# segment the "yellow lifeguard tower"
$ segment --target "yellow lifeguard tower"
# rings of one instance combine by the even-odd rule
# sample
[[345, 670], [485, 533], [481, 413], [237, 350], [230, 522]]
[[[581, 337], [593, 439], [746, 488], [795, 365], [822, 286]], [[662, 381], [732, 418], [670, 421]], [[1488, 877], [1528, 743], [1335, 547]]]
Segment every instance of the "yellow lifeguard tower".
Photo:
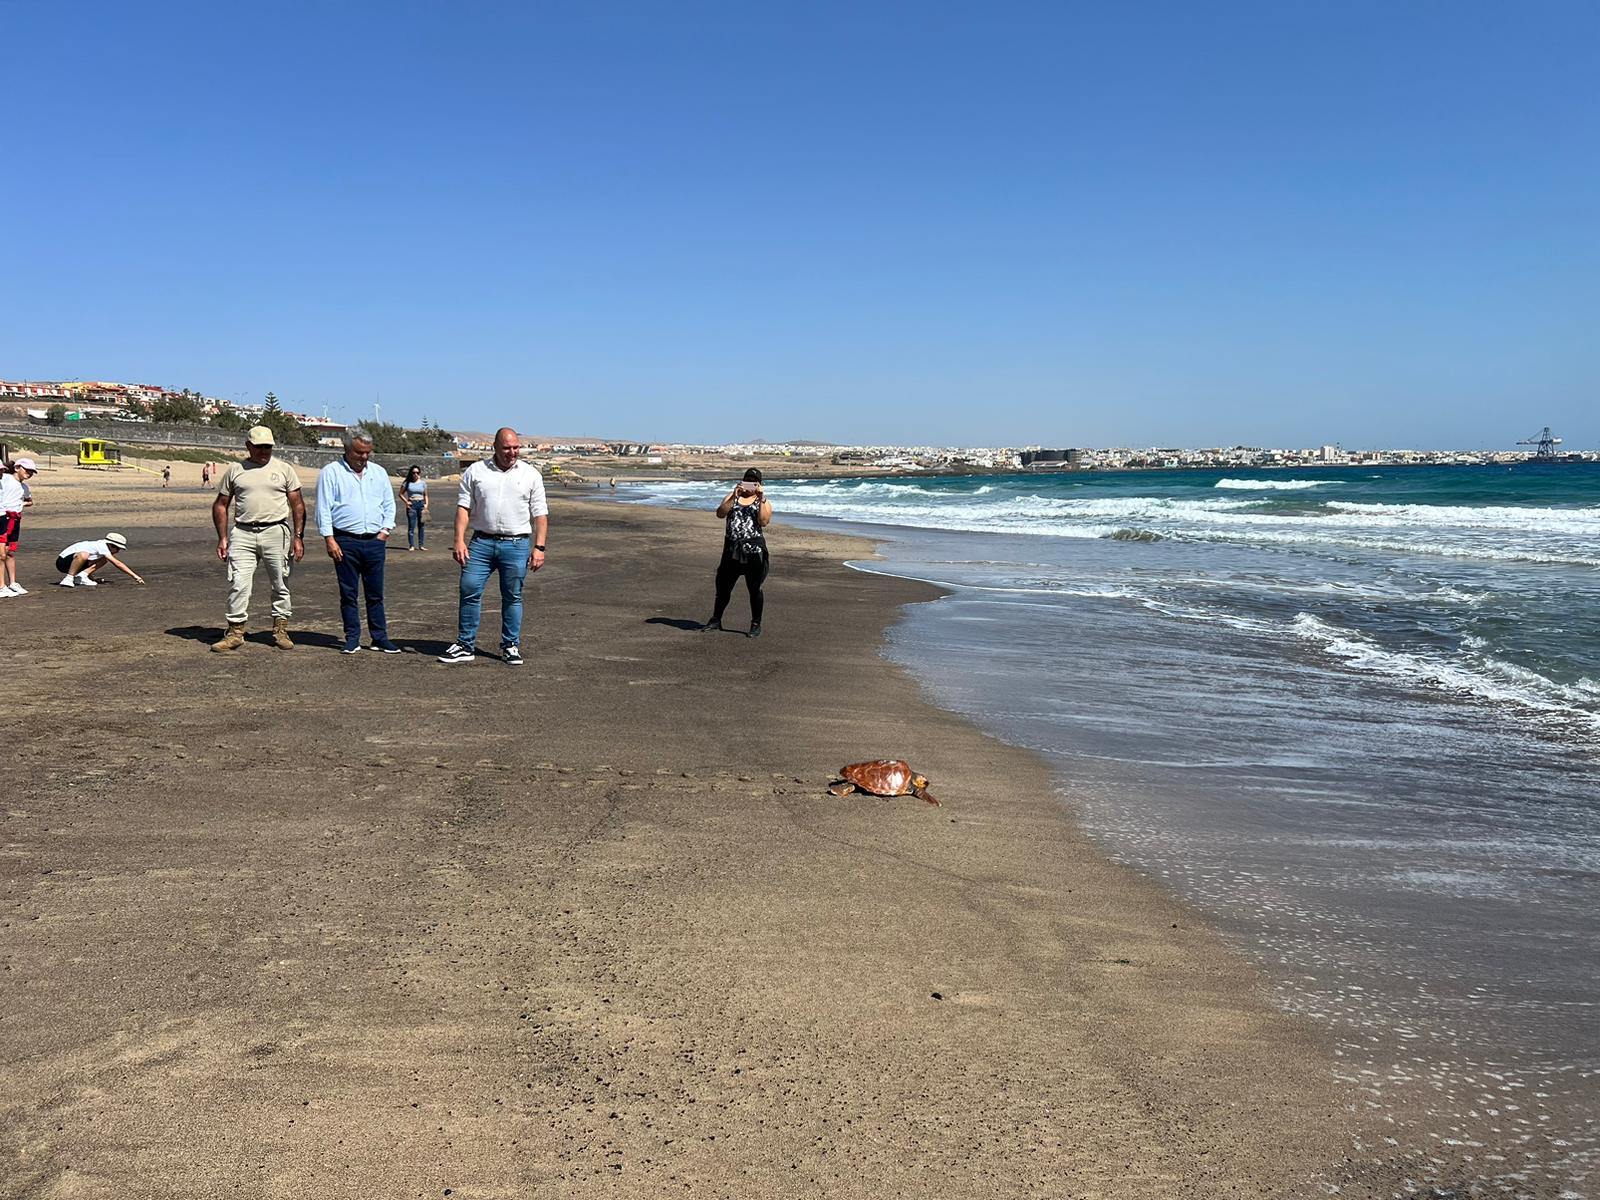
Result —
[[78, 451], [77, 466], [118, 467], [122, 466], [120, 449], [113, 443], [103, 439], [91, 438], [83, 438], [78, 441]]

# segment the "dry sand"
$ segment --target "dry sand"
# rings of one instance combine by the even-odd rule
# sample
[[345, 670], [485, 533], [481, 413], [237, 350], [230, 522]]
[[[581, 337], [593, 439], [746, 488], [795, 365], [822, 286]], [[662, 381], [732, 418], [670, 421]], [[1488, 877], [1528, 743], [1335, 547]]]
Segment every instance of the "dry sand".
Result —
[[[556, 498], [549, 565], [529, 586], [523, 669], [433, 662], [453, 634], [456, 578], [441, 520], [428, 554], [390, 553], [390, 629], [410, 654], [340, 656], [334, 572], [316, 544], [293, 578], [299, 649], [269, 648], [264, 579], [258, 580], [251, 642], [233, 656], [211, 655], [225, 592], [196, 466], [178, 463], [170, 492], [149, 477], [58, 470], [40, 477], [21, 552], [28, 597], [0, 601], [9, 709], [0, 901], [0, 1195], [11, 1197], [1012, 1196], [1147, 1197], [1316, 1194], [1340, 1175], [1351, 1117], [1307, 1031], [1266, 1005], [1252, 971], [1194, 916], [1100, 856], [1072, 825], [1042, 763], [935, 708], [876, 649], [901, 605], [934, 597], [925, 585], [859, 575], [839, 565], [867, 544], [776, 526], [765, 637], [699, 633], [721, 536], [715, 518]], [[129, 534], [128, 558], [151, 584], [62, 590], [47, 567], [61, 546], [113, 528]], [[824, 785], [841, 762], [888, 755], [911, 759], [946, 803], [830, 797]], [[486, 601], [484, 643], [493, 644], [498, 602]]]

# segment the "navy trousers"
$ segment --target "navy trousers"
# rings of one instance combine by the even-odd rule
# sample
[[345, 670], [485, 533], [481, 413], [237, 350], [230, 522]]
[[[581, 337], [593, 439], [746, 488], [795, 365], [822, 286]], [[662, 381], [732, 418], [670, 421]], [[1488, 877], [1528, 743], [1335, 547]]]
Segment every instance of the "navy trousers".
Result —
[[359, 644], [361, 628], [358, 589], [365, 591], [368, 627], [372, 641], [380, 644], [388, 641], [384, 604], [384, 572], [387, 542], [379, 538], [365, 539], [335, 534], [335, 538], [343, 554], [343, 560], [335, 564], [339, 587], [341, 613], [347, 645]]

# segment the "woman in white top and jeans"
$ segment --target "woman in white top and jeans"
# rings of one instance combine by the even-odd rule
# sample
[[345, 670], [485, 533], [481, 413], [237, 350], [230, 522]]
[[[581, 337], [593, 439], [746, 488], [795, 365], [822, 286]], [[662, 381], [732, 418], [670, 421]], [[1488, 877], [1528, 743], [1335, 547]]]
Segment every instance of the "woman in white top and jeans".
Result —
[[422, 476], [421, 466], [413, 465], [409, 470], [401, 487], [401, 498], [406, 512], [407, 524], [408, 552], [412, 550], [425, 550], [425, 520], [428, 509], [428, 487]]

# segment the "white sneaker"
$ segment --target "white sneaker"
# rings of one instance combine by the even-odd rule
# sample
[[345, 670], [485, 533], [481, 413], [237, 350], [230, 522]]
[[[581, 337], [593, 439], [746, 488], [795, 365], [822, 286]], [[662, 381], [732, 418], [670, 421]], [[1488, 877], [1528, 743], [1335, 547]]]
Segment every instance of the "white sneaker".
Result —
[[448, 664], [467, 663], [474, 661], [475, 655], [474, 649], [464, 646], [459, 643], [452, 643], [442, 655], [438, 657], [437, 661]]
[[98, 582], [85, 573], [80, 573], [76, 578], [77, 582], [77, 586], [87, 586], [92, 587], [99, 586]]
[[72, 587], [77, 586], [77, 577], [72, 575], [68, 575], [61, 580], [58, 586], [67, 587]]
[[14, 595], [23, 594], [19, 591], [14, 589], [14, 585], [7, 585], [0, 588], [0, 597], [9, 597]]
[[19, 584], [13, 583], [9, 589], [10, 595], [17, 596], [28, 594], [28, 591]]

